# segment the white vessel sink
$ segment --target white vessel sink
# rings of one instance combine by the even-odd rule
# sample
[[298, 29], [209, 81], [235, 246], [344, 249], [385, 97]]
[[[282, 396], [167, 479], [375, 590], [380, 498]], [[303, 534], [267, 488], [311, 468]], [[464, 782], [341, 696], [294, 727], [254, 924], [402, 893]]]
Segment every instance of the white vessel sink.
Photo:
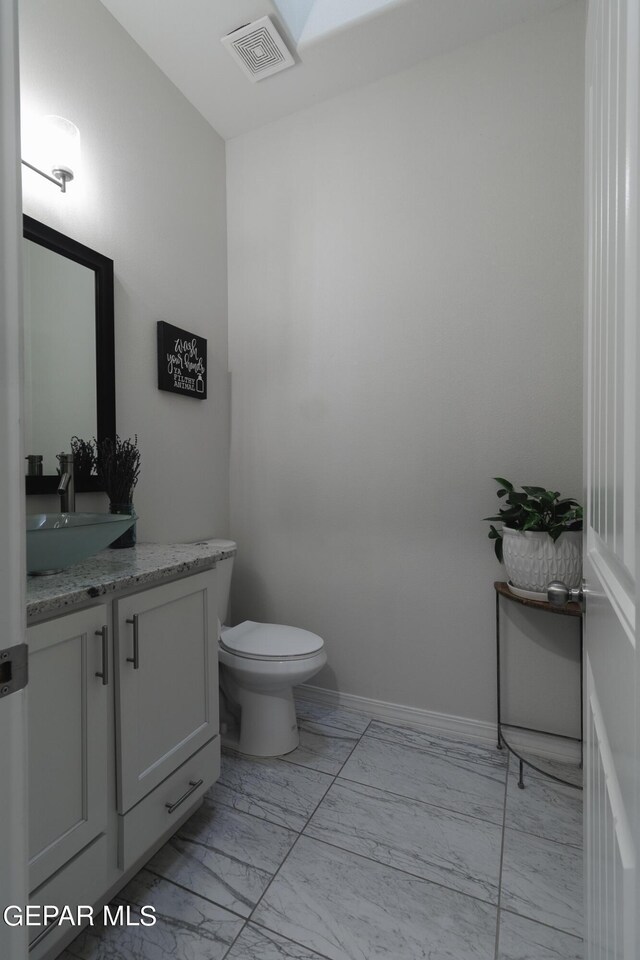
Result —
[[27, 516], [27, 573], [40, 575], [54, 573], [87, 559], [106, 547], [132, 526], [136, 519], [136, 515], [88, 513], [60, 513], [56, 514], [35, 514]]

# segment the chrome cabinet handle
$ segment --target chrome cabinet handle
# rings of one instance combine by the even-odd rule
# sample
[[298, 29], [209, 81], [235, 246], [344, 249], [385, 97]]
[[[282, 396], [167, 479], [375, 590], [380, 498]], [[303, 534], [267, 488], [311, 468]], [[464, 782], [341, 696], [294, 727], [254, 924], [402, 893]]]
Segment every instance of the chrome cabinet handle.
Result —
[[95, 631], [95, 636], [102, 636], [102, 672], [97, 671], [95, 674], [96, 677], [102, 677], [102, 685], [108, 685], [109, 681], [108, 658], [108, 626], [104, 625], [101, 630]]
[[169, 814], [173, 813], [176, 808], [178, 807], [203, 784], [203, 780], [200, 779], [196, 781], [189, 781], [189, 789], [177, 800], [173, 803], [166, 803], [165, 805]]
[[132, 619], [127, 619], [126, 623], [133, 625], [133, 657], [126, 658], [127, 662], [132, 662], [135, 670], [139, 669], [139, 645], [138, 622], [138, 615], [134, 615]]

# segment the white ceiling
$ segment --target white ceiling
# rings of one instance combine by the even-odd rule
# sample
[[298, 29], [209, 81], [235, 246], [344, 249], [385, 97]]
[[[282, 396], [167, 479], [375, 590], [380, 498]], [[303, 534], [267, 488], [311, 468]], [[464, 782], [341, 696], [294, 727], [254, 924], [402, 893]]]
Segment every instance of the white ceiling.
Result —
[[[340, 25], [335, 15], [336, 0], [298, 0], [298, 17], [291, 16], [289, 30], [280, 11], [297, 10], [292, 0], [175, 0], [101, 0], [104, 5], [150, 57], [226, 140], [347, 90], [401, 70], [427, 59], [561, 6], [566, 0], [384, 0], [373, 0], [366, 15]], [[276, 21], [298, 61], [294, 67], [254, 84], [247, 79], [220, 43], [221, 36], [268, 13]], [[362, 13], [366, 4], [360, 0], [357, 6]]]

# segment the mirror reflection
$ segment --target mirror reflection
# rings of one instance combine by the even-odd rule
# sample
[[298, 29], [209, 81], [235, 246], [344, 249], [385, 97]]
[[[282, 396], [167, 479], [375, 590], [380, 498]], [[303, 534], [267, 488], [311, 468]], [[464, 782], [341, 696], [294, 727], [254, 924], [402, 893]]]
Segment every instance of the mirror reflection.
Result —
[[42, 457], [42, 473], [55, 475], [57, 468], [56, 454], [69, 450], [70, 438], [75, 435], [87, 439], [97, 436], [96, 344], [95, 319], [95, 272], [85, 266], [29, 240], [23, 239], [24, 294], [23, 304], [25, 351], [25, 391], [24, 395], [25, 451], [28, 456]]
[[[26, 494], [55, 493], [58, 483], [58, 453], [71, 453], [71, 439], [76, 436], [86, 441], [116, 436], [115, 410], [113, 260], [25, 215], [23, 249], [24, 288], [23, 295], [24, 341]], [[76, 491], [93, 491], [101, 489], [97, 476], [76, 477]]]

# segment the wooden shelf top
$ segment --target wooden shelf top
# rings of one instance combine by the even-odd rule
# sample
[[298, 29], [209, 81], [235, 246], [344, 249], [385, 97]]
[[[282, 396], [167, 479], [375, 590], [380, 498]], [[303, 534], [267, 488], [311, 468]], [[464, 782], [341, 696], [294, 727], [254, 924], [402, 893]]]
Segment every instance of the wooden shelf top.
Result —
[[505, 598], [525, 606], [541, 610], [549, 613], [577, 617], [582, 617], [582, 610], [581, 605], [573, 601], [561, 606], [556, 606], [546, 601], [527, 599], [519, 597], [512, 593], [507, 583], [502, 581], [496, 581], [493, 586], [497, 593]]

